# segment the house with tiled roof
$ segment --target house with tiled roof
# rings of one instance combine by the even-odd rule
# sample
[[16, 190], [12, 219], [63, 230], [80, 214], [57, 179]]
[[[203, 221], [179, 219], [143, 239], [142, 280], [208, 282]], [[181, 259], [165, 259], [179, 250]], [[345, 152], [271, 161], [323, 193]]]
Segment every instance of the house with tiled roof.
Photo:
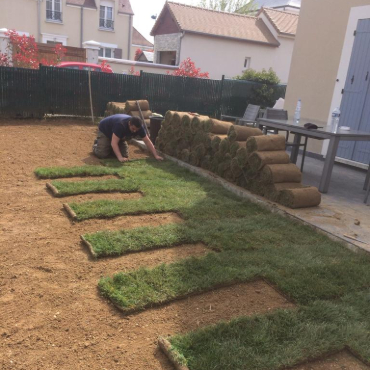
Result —
[[[154, 45], [149, 41], [134, 27], [133, 26], [132, 44], [131, 55], [131, 59], [134, 60], [135, 54], [138, 49], [139, 49], [144, 52], [152, 52], [154, 47]], [[147, 61], [147, 56], [143, 55], [143, 61]], [[151, 58], [150, 62], [153, 62], [153, 58], [149, 56], [148, 57], [150, 60]]]
[[219, 79], [224, 75], [231, 77], [242, 74], [244, 70], [251, 68], [259, 70], [272, 68], [283, 82], [287, 82], [299, 15], [295, 13], [285, 12], [268, 8], [262, 8], [256, 16], [243, 15], [217, 11], [171, 2], [166, 2], [151, 32], [154, 37], [154, 63], [175, 65], [179, 65], [183, 59], [190, 57], [201, 70], [209, 73], [211, 78]]
[[99, 56], [104, 57], [110, 57], [130, 59], [131, 55], [131, 46], [133, 35], [133, 13], [130, 0], [38, 0], [34, 1], [24, 0], [10, 1], [0, 0], [7, 5], [2, 7], [0, 14], [0, 28], [14, 29], [27, 35], [33, 35], [39, 43], [60, 43], [66, 46], [82, 47], [86, 41], [93, 40], [100, 44]]

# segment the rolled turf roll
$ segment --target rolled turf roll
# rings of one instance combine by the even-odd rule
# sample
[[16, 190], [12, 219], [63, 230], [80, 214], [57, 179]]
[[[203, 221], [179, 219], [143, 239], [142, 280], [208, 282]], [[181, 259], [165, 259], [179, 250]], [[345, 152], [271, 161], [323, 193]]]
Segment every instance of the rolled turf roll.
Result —
[[262, 131], [260, 129], [251, 127], [233, 125], [229, 128], [228, 132], [228, 136], [230, 140], [235, 141], [245, 141], [250, 137], [255, 136], [259, 136], [263, 135]]
[[198, 154], [192, 151], [191, 153], [190, 151], [189, 162], [190, 164], [194, 166], [199, 166], [200, 164], [200, 158], [196, 155]]
[[300, 183], [302, 179], [302, 174], [299, 169], [295, 164], [290, 163], [288, 164], [272, 164], [266, 165], [262, 168], [261, 173], [261, 182], [266, 185], [276, 183], [293, 182]]
[[246, 148], [246, 141], [236, 141], [230, 144], [230, 153], [232, 157], [235, 157], [237, 152], [240, 148]]
[[211, 145], [212, 149], [212, 150], [215, 154], [219, 149], [220, 142], [225, 138], [227, 138], [227, 135], [214, 135], [212, 139]]
[[[142, 116], [143, 114], [144, 119], [148, 119], [152, 114], [152, 111], [148, 110], [146, 111], [142, 111]], [[132, 111], [131, 110], [130, 115], [134, 117], [138, 117], [141, 118], [140, 112], [138, 111]]]
[[295, 183], [290, 182], [286, 183], [278, 183], [266, 185], [264, 195], [270, 200], [277, 202], [281, 191], [283, 190], [290, 189], [295, 189], [304, 187], [305, 186], [301, 183]]
[[198, 144], [193, 150], [193, 151], [196, 155], [198, 158], [200, 162], [202, 159], [206, 154], [206, 150], [204, 144]]
[[[131, 100], [127, 100], [125, 104], [125, 109], [128, 113], [132, 111], [138, 111], [138, 107], [136, 102], [135, 100], [129, 101]], [[150, 110], [149, 109], [149, 102], [146, 100], [139, 100], [138, 102], [141, 110], [144, 111]]]
[[264, 135], [260, 136], [249, 137], [247, 140], [246, 146], [249, 153], [256, 151], [274, 151], [285, 150], [285, 137], [280, 135]]
[[258, 151], [250, 154], [248, 161], [251, 167], [254, 171], [257, 171], [267, 164], [287, 164], [290, 162], [289, 155], [284, 151]]
[[186, 112], [174, 112], [173, 117], [172, 115], [171, 125], [175, 127], [177, 129], [179, 129], [181, 125], [181, 121], [184, 116], [189, 114]]
[[227, 172], [230, 168], [232, 158], [231, 157], [229, 153], [225, 154], [223, 159], [221, 163], [219, 163], [217, 170], [217, 174], [222, 177], [223, 177], [229, 174]]
[[201, 161], [201, 168], [202, 168], [206, 170], [210, 170], [211, 168], [211, 156], [209, 155], [205, 155]]
[[281, 190], [278, 199], [278, 203], [290, 208], [296, 209], [297, 208], [301, 208], [314, 207], [319, 205], [321, 201], [321, 194], [316, 187], [309, 186], [305, 187], [288, 189]]
[[242, 168], [247, 164], [248, 160], [248, 156], [247, 149], [242, 147], [237, 150], [235, 158], [237, 159], [239, 164]]
[[225, 137], [225, 138], [221, 140], [219, 147], [219, 151], [224, 155], [229, 152], [230, 146], [230, 141], [228, 137]]
[[209, 119], [209, 117], [207, 116], [203, 116], [199, 115], [201, 116], [194, 116], [191, 120], [190, 126], [191, 130], [192, 133], [195, 134], [199, 132], [200, 131], [205, 131], [204, 129], [204, 125], [203, 123], [208, 121]]
[[237, 158], [232, 158], [230, 165], [230, 168], [233, 176], [235, 180], [240, 177], [243, 173], [242, 168], [239, 163]]
[[172, 119], [173, 115], [176, 112], [174, 111], [167, 111], [164, 118], [164, 123], [165, 125], [169, 125]]
[[191, 116], [187, 114], [186, 114], [182, 116], [181, 121], [181, 129], [184, 133], [186, 130], [190, 130], [191, 118]]
[[204, 123], [204, 131], [219, 135], [227, 135], [227, 133], [229, 129], [233, 124], [233, 123], [225, 121], [221, 121], [216, 119], [211, 118], [211, 119]]
[[181, 160], [187, 163], [189, 163], [190, 153], [191, 152], [187, 149], [183, 149], [185, 150], [182, 150], [180, 158], [181, 158]]

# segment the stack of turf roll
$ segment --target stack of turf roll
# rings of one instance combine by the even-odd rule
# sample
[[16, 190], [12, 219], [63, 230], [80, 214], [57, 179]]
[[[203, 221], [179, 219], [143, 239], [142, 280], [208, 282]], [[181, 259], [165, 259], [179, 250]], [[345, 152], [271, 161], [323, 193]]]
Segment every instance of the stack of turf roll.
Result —
[[119, 114], [126, 113], [125, 111], [125, 107], [126, 103], [118, 102], [108, 102], [107, 105], [107, 107], [104, 115], [105, 117], [110, 116], [115, 114]]
[[152, 112], [149, 107], [149, 102], [146, 100], [137, 100], [139, 101], [131, 100], [127, 100], [125, 104], [125, 108], [124, 112], [127, 114], [132, 116], [141, 118], [141, 115], [139, 110], [138, 105], [139, 104], [142, 115], [145, 121], [147, 127], [149, 128], [150, 124], [150, 120], [149, 118], [152, 114]]
[[249, 185], [250, 190], [271, 200], [279, 203], [290, 208], [300, 208], [311, 207], [319, 205], [321, 201], [321, 195], [316, 187], [306, 186], [302, 185], [302, 174], [295, 164], [290, 163], [289, 157], [285, 150], [285, 137], [278, 135], [265, 135], [258, 137], [252, 137], [247, 140], [246, 146], [248, 155], [249, 172], [249, 177], [253, 177], [253, 181]]
[[302, 186], [301, 181], [301, 173], [295, 165], [289, 163], [289, 157], [285, 150], [285, 137], [278, 135], [263, 135], [260, 129], [246, 126], [237, 126], [230, 122], [221, 121], [205, 116], [185, 112], [167, 111], [156, 141], [156, 146], [160, 151], [190, 164], [212, 172], [227, 180], [258, 194], [292, 208], [315, 206], [320, 203], [320, 194], [316, 188]]

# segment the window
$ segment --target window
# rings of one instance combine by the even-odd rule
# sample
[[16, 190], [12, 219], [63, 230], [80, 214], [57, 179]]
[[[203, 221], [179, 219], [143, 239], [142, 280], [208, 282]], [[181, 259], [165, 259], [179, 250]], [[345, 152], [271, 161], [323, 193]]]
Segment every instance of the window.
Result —
[[100, 6], [100, 13], [99, 28], [107, 29], [112, 30], [114, 29], [113, 12], [113, 7], [111, 6]]
[[46, 0], [46, 18], [48, 21], [61, 22], [62, 22], [62, 15], [61, 0]]
[[244, 69], [248, 69], [250, 68], [250, 64], [251, 58], [249, 57], [245, 57], [244, 64]]
[[114, 49], [111, 48], [101, 47], [98, 54], [100, 57], [113, 58], [114, 58]]

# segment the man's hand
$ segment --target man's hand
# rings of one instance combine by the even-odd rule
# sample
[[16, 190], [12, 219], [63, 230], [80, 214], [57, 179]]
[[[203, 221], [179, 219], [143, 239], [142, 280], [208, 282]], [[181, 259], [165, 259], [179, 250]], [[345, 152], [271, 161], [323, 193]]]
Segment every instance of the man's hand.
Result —
[[161, 161], [164, 159], [160, 156], [158, 155], [156, 155], [154, 156], [156, 160]]
[[119, 159], [118, 160], [122, 163], [127, 162], [130, 160], [127, 158], [123, 157]]

